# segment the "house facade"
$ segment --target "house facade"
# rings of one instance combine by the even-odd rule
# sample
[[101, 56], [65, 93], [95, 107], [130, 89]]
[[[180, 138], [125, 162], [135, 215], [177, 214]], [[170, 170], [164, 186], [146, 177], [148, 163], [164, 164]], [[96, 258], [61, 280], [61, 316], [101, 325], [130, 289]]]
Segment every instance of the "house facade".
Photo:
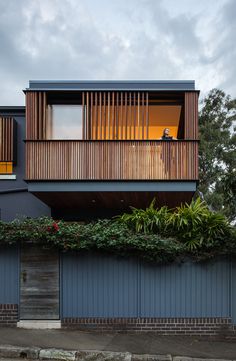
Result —
[[[12, 190], [28, 196], [34, 204], [31, 208], [31, 215], [26, 209], [7, 211], [7, 203], [2, 203], [1, 211], [3, 220], [14, 219], [16, 215], [29, 215], [34, 216], [50, 213], [57, 218], [76, 220], [87, 220], [99, 217], [108, 217], [133, 207], [147, 207], [155, 196], [159, 206], [166, 205], [173, 207], [183, 202], [189, 202], [195, 192], [198, 179], [198, 94], [193, 81], [83, 81], [30, 81], [29, 86], [25, 91], [26, 107], [1, 108], [1, 148], [0, 152], [1, 192]], [[172, 140], [166, 141], [161, 139], [165, 127], [169, 129]]]
[[[1, 219], [6, 222], [23, 216], [34, 217], [50, 215], [57, 219], [86, 222], [99, 218], [110, 217], [129, 210], [130, 206], [145, 208], [156, 198], [158, 206], [175, 207], [184, 202], [190, 202], [197, 188], [198, 176], [198, 92], [193, 81], [31, 81], [25, 91], [26, 107], [0, 107], [0, 199]], [[105, 330], [138, 330], [155, 331], [164, 334], [181, 334], [212, 335], [232, 331], [236, 320], [234, 287], [235, 264], [228, 260], [221, 260], [204, 265], [197, 265], [189, 262], [167, 266], [148, 265], [136, 259], [125, 259], [98, 254], [85, 254], [53, 252], [28, 244], [17, 247], [2, 248], [0, 254], [0, 323], [29, 327], [53, 327], [72, 326]], [[168, 127], [171, 139], [162, 139], [163, 132]]]

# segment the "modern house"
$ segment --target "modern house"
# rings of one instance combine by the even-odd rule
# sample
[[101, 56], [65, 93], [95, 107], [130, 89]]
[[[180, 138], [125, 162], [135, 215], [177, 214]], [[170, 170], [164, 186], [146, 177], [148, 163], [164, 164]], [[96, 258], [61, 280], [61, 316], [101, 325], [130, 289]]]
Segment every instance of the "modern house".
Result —
[[[80, 81], [30, 81], [29, 86], [25, 91], [26, 101], [25, 165], [22, 161], [23, 170], [25, 168], [24, 179], [27, 183], [23, 187], [49, 207], [53, 216], [58, 218], [75, 219], [109, 216], [126, 209], [130, 206], [147, 207], [155, 196], [159, 205], [177, 206], [182, 202], [190, 201], [196, 189], [198, 178], [198, 94], [193, 81]], [[2, 124], [9, 128], [9, 134], [6, 138], [3, 126], [2, 139], [3, 149], [14, 151], [14, 118], [1, 118]], [[7, 164], [8, 173], [14, 173], [14, 155], [6, 152], [1, 155], [2, 164]], [[175, 139], [171, 141], [160, 140], [165, 128], [169, 128], [171, 134]]]
[[[9, 221], [22, 215], [35, 217], [49, 214], [58, 219], [86, 221], [98, 218], [109, 217], [127, 210], [132, 206], [144, 208], [149, 205], [155, 196], [159, 206], [166, 205], [173, 207], [185, 202], [190, 202], [196, 190], [198, 179], [198, 92], [193, 81], [30, 81], [29, 86], [25, 91], [26, 107], [0, 108], [0, 207], [2, 220]], [[23, 245], [19, 248], [3, 248], [0, 252], [0, 323], [10, 323], [25, 327], [40, 326], [55, 327], [75, 325], [82, 328], [95, 327], [104, 330], [152, 330], [165, 334], [182, 334], [213, 335], [231, 330], [236, 321], [235, 264], [227, 260], [201, 265], [187, 262], [181, 265], [161, 266], [147, 265], [136, 259], [122, 259], [105, 255], [49, 252], [29, 245]], [[161, 139], [165, 128], [169, 128], [172, 139]]]

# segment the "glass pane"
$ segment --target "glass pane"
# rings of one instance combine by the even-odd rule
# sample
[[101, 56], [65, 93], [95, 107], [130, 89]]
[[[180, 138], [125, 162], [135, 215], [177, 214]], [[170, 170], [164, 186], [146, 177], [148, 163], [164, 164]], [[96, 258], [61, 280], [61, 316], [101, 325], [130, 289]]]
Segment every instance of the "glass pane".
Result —
[[13, 172], [13, 166], [12, 162], [0, 162], [0, 174], [12, 174]]
[[181, 106], [177, 105], [158, 105], [156, 106], [149, 106], [149, 139], [159, 139], [162, 137], [164, 129], [167, 128], [170, 130], [170, 136], [177, 138], [178, 131], [180, 120], [181, 110]]
[[82, 139], [82, 105], [51, 105], [51, 123], [52, 121], [51, 128], [52, 126], [51, 133], [51, 139]]

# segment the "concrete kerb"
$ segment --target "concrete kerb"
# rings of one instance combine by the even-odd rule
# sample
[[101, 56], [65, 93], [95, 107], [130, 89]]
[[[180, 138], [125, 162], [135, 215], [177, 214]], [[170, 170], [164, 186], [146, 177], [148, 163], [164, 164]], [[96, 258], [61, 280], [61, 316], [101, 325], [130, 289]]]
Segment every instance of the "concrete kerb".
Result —
[[216, 359], [199, 358], [180, 356], [173, 356], [169, 354], [164, 355], [136, 354], [132, 354], [129, 352], [122, 352], [87, 350], [73, 350], [71, 351], [53, 348], [43, 349], [35, 347], [20, 347], [9, 345], [0, 345], [0, 358], [12, 359], [45, 360], [77, 361], [236, 361], [236, 360]]

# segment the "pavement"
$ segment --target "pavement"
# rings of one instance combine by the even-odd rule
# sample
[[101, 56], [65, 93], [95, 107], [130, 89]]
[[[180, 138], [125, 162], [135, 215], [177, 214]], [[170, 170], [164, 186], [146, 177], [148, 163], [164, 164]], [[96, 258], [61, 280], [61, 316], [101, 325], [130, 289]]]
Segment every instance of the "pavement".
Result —
[[[78, 360], [160, 360], [185, 361], [198, 359], [225, 360], [232, 360], [236, 361], [236, 340], [222, 340], [198, 339], [193, 337], [181, 336], [160, 336], [153, 333], [107, 333], [89, 332], [65, 329], [57, 330], [32, 330], [16, 328], [6, 328], [2, 327], [0, 330], [0, 360], [5, 357], [9, 359], [23, 358], [46, 359]], [[63, 356], [63, 352], [67, 352], [68, 356], [68, 351], [74, 351], [73, 357]], [[34, 357], [29, 352], [36, 352]], [[87, 350], [86, 356], [83, 350]], [[154, 357], [149, 355], [160, 355]], [[13, 350], [9, 354], [8, 350]], [[56, 357], [55, 352], [58, 352]]]

